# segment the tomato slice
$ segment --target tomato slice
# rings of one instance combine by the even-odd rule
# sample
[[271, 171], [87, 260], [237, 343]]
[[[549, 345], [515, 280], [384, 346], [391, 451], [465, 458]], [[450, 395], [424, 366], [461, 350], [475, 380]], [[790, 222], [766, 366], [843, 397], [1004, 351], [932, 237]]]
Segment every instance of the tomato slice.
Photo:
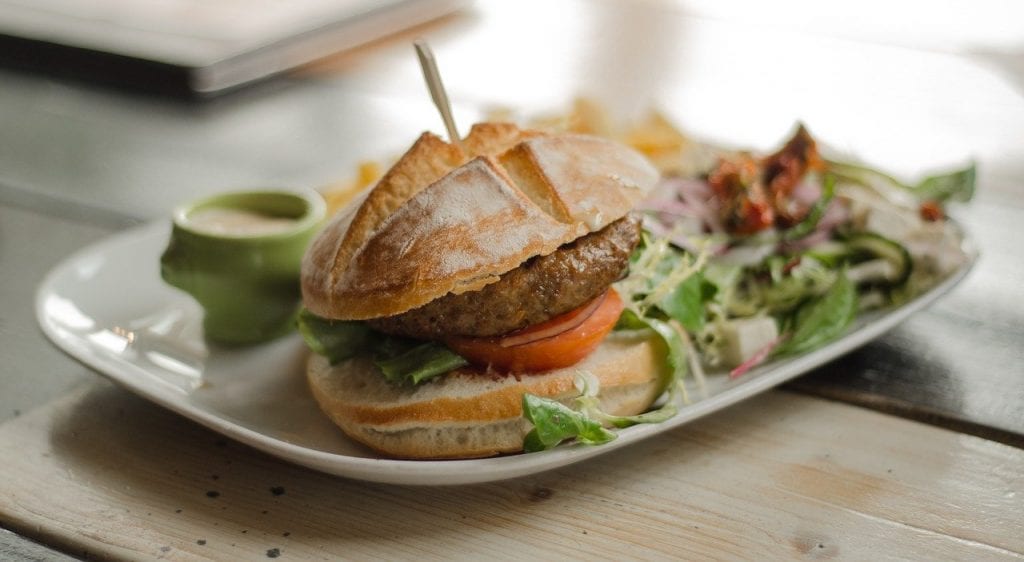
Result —
[[593, 300], [575, 309], [552, 318], [544, 322], [509, 333], [500, 337], [499, 344], [503, 347], [512, 347], [551, 337], [573, 329], [587, 320], [603, 303], [607, 296], [607, 291]]
[[516, 345], [508, 345], [509, 337], [483, 338], [451, 338], [445, 342], [451, 349], [475, 365], [486, 366], [502, 372], [531, 373], [546, 371], [570, 366], [580, 361], [596, 349], [615, 325], [624, 307], [622, 300], [614, 289], [609, 289], [601, 298], [600, 304], [581, 322], [579, 318], [594, 301], [540, 324], [515, 332], [515, 340], [529, 339], [529, 333], [537, 331], [552, 331], [552, 327], [564, 324], [571, 327], [556, 334]]

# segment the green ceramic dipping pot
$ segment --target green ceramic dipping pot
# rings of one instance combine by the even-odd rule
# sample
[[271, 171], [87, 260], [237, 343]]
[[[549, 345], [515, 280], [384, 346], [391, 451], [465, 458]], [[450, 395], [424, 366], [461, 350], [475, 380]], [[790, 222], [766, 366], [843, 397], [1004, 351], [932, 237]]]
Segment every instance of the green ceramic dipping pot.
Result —
[[301, 300], [299, 277], [302, 257], [313, 236], [318, 232], [325, 216], [325, 204], [320, 195], [312, 191], [268, 191], [228, 192], [185, 205], [175, 210], [170, 242], [161, 258], [161, 275], [166, 282], [189, 293], [201, 304], [205, 312], [203, 324], [206, 338], [215, 342], [237, 345], [267, 341], [290, 331]]

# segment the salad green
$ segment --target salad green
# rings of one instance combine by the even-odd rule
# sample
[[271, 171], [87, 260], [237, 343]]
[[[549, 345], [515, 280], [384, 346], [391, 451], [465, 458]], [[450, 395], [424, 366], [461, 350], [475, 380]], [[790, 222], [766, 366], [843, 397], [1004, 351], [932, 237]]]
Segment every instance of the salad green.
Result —
[[841, 335], [856, 315], [857, 309], [857, 293], [854, 285], [842, 271], [826, 292], [822, 295], [809, 299], [798, 307], [794, 313], [784, 319], [788, 326], [786, 333], [790, 334], [786, 341], [774, 349], [774, 355], [787, 355], [803, 353], [819, 347]]
[[567, 439], [573, 438], [584, 444], [603, 444], [615, 438], [615, 434], [606, 428], [597, 420], [580, 411], [574, 410], [554, 400], [539, 397], [526, 393], [523, 397], [523, 410], [525, 418], [534, 426], [524, 439], [524, 452], [536, 452], [551, 448]]
[[297, 322], [299, 331], [312, 351], [327, 358], [332, 365], [368, 351], [374, 357], [374, 362], [388, 381], [397, 384], [418, 384], [468, 364], [466, 360], [442, 344], [435, 342], [424, 342], [381, 333], [371, 329], [364, 322], [327, 320], [314, 314], [303, 308], [299, 313]]

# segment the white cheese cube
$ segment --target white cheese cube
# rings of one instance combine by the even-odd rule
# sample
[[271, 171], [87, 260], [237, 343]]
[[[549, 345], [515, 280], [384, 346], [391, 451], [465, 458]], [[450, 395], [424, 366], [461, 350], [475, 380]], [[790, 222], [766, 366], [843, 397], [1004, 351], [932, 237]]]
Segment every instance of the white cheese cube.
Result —
[[725, 365], [729, 367], [738, 366], [778, 338], [778, 328], [774, 319], [767, 317], [755, 317], [726, 321], [721, 332], [724, 340], [722, 359]]
[[916, 267], [924, 271], [939, 275], [947, 275], [962, 266], [967, 257], [959, 246], [959, 241], [945, 222], [934, 222], [932, 223], [923, 223], [920, 228], [908, 234], [906, 241], [906, 246], [914, 261]]

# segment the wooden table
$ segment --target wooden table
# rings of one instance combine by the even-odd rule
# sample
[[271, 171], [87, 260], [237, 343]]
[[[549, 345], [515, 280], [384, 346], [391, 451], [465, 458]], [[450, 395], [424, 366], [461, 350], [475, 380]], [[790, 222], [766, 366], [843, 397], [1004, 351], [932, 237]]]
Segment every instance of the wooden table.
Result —
[[[765, 8], [706, 2], [481, 2], [461, 15], [329, 60], [258, 88], [204, 104], [190, 104], [0, 71], [0, 421], [0, 558], [33, 559], [44, 557], [210, 559], [403, 558], [813, 558], [1012, 559], [1024, 557], [1024, 306], [1018, 285], [1024, 274], [1018, 243], [1024, 222], [1024, 18], [996, 2], [930, 4], [927, 12], [878, 2], [826, 8], [793, 0]], [[952, 294], [879, 340], [791, 384], [659, 437], [572, 467], [506, 482], [455, 488], [385, 486], [333, 478], [278, 461], [221, 437], [121, 390], [53, 349], [35, 327], [31, 296], [42, 275], [71, 252], [138, 222], [163, 219], [176, 203], [225, 189], [256, 185], [318, 186], [349, 176], [360, 159], [396, 152], [423, 129], [441, 130], [408, 43], [418, 33], [432, 40], [460, 123], [469, 123], [496, 105], [533, 111], [560, 110], [577, 94], [592, 95], [626, 118], [656, 105], [697, 137], [759, 148], [771, 146], [800, 118], [826, 143], [907, 175], [977, 159], [981, 171], [977, 201], [955, 211], [983, 250], [977, 268]]]

